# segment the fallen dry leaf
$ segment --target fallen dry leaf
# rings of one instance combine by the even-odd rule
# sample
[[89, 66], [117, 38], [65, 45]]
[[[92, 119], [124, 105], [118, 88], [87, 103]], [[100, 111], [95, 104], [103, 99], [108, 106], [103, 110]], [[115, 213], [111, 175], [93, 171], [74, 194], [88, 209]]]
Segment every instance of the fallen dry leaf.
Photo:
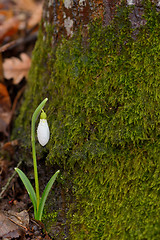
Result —
[[19, 231], [19, 226], [18, 226], [9, 220], [4, 214], [0, 212], [0, 235], [1, 239], [3, 236], [3, 238], [6, 237], [6, 238], [10, 237], [14, 238], [12, 237], [19, 237], [21, 233]]
[[8, 213], [4, 213], [0, 212], [0, 237], [2, 238], [12, 239], [17, 238], [20, 236], [24, 235], [25, 230], [27, 230], [27, 227], [29, 223], [29, 218], [28, 214], [26, 210], [23, 211], [19, 213], [11, 211], [8, 211]]
[[37, 3], [33, 0], [24, 0], [26, 1], [22, 0], [13, 0], [19, 9], [26, 11], [26, 10], [30, 12], [34, 11], [36, 9]]
[[33, 13], [28, 21], [28, 25], [27, 23], [29, 29], [35, 26], [35, 25], [40, 23], [42, 14], [42, 4], [38, 4], [36, 8], [35, 9], [34, 13]]
[[8, 19], [12, 17], [13, 17], [13, 12], [10, 8], [10, 10], [6, 9], [8, 10], [2, 9], [0, 9], [0, 19], [1, 21], [4, 20]]
[[6, 7], [2, 5], [0, 5], [3, 9], [1, 9], [0, 10], [0, 43], [3, 43], [4, 40], [6, 40], [6, 37], [10, 37], [10, 40], [16, 39], [18, 34], [19, 36], [19, 31], [21, 36], [27, 31], [25, 30], [31, 29], [36, 26], [40, 23], [42, 14], [43, 0], [38, 1], [32, 0], [15, 0], [11, 1], [9, 0], [7, 5], [7, 9], [4, 9]]
[[11, 102], [9, 94], [7, 88], [4, 84], [0, 83], [0, 112], [1, 114], [3, 108], [3, 111], [10, 111], [11, 107]]
[[28, 21], [28, 24], [27, 25], [29, 29], [36, 25], [37, 24], [39, 24], [41, 20], [43, 4], [43, 1], [39, 2], [37, 2], [33, 0], [14, 0], [14, 1], [19, 9], [23, 10], [24, 11], [28, 11], [30, 13], [30, 17]]
[[10, 123], [12, 115], [11, 108], [11, 102], [9, 94], [7, 89], [5, 85], [1, 83], [0, 84], [0, 132], [4, 134], [6, 136], [8, 136], [7, 128]]
[[27, 79], [29, 69], [30, 69], [31, 64], [31, 60], [29, 56], [27, 54], [23, 53], [21, 53], [20, 56], [21, 59], [14, 57], [6, 59], [5, 60], [3, 64], [4, 77], [7, 79], [13, 79], [13, 84], [19, 84], [19, 83], [25, 76]]
[[25, 230], [29, 225], [29, 215], [27, 211], [25, 210], [21, 211], [20, 213], [12, 211], [13, 210], [9, 210], [8, 212], [9, 216], [8, 216], [10, 220], [20, 226], [22, 226]]
[[3, 78], [3, 67], [2, 58], [2, 54], [0, 52], [0, 81], [1, 83], [4, 79]]
[[0, 158], [0, 180], [4, 180], [5, 176], [7, 175], [9, 162], [8, 160], [4, 160], [3, 158]]
[[15, 34], [18, 30], [20, 22], [19, 21], [17, 17], [12, 17], [10, 18], [5, 21], [4, 21], [2, 25], [0, 25], [0, 41], [1, 41], [7, 36], [11, 36]]
[[3, 150], [9, 154], [10, 156], [14, 156], [13, 155], [15, 152], [15, 147], [18, 146], [18, 140], [13, 140], [8, 142], [7, 142], [2, 145], [2, 150]]

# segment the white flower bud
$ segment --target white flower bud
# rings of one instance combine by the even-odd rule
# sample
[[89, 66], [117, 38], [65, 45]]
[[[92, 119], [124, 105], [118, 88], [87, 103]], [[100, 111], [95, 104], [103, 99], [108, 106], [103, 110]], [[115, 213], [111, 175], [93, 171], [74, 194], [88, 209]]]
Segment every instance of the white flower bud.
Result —
[[47, 121], [46, 119], [40, 119], [40, 121], [38, 125], [37, 131], [37, 135], [39, 143], [43, 146], [44, 146], [48, 143], [50, 135], [50, 133]]

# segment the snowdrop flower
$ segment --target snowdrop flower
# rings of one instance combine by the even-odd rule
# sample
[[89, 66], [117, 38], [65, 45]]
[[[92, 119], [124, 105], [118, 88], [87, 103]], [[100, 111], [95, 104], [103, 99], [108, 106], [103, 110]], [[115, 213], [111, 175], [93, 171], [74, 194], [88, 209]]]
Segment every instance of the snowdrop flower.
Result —
[[42, 112], [40, 116], [40, 121], [38, 125], [37, 131], [37, 135], [39, 143], [43, 146], [45, 146], [48, 142], [49, 141], [50, 133], [46, 117], [46, 113], [42, 110]]

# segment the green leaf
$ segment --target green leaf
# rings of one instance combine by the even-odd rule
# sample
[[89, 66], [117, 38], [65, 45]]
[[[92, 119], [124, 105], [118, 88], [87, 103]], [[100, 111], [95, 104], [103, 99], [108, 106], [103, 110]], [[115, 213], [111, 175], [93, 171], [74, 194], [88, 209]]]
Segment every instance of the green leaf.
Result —
[[44, 191], [42, 195], [42, 198], [41, 198], [38, 210], [37, 219], [40, 220], [41, 220], [42, 215], [45, 203], [50, 190], [53, 184], [56, 179], [57, 176], [60, 171], [58, 170], [51, 178], [48, 183], [47, 186], [46, 186]]
[[26, 189], [33, 204], [34, 210], [34, 216], [36, 220], [37, 217], [37, 200], [35, 192], [29, 180], [25, 174], [18, 168], [15, 168], [15, 170], [18, 174], [22, 181]]

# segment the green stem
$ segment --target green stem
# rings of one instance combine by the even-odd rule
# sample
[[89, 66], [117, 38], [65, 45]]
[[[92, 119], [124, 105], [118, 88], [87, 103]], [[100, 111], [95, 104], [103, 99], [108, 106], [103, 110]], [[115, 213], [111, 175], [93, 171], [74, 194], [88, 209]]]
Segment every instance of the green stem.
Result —
[[31, 134], [32, 150], [33, 161], [34, 169], [35, 185], [36, 194], [37, 200], [37, 211], [38, 211], [40, 199], [39, 190], [38, 172], [37, 167], [36, 155], [35, 142], [35, 124], [38, 116], [40, 112], [44, 106], [48, 99], [49, 98], [45, 98], [39, 105], [34, 112], [32, 118], [31, 130]]

